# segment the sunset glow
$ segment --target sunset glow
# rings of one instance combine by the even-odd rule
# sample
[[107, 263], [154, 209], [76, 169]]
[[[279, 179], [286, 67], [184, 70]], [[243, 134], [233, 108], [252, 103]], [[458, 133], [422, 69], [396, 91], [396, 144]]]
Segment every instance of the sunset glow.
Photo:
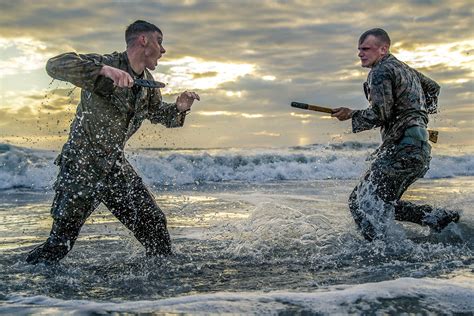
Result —
[[[354, 1], [304, 1], [262, 2], [247, 6], [238, 1], [220, 1], [195, 0], [184, 3], [169, 1], [138, 1], [108, 1], [96, 8], [97, 3], [87, 0], [75, 3], [40, 0], [33, 3], [9, 1], [0, 12], [3, 23], [0, 30], [0, 142], [36, 147], [59, 149], [67, 135], [82, 90], [62, 81], [52, 80], [44, 70], [48, 58], [66, 52], [106, 54], [125, 51], [124, 32], [127, 25], [139, 18], [156, 24], [163, 30], [165, 51], [152, 75], [166, 85], [162, 92], [164, 102], [174, 102], [182, 91], [194, 91], [200, 95], [201, 101], [195, 102], [183, 128], [171, 130], [144, 122], [139, 136], [131, 139], [130, 146], [172, 146], [210, 147], [290, 146], [301, 144], [352, 141], [379, 142], [380, 135], [376, 130], [353, 134], [349, 122], [339, 122], [327, 114], [290, 108], [292, 100], [330, 107], [345, 106], [362, 110], [368, 106], [361, 85], [366, 80], [369, 69], [361, 67], [357, 52], [357, 40], [364, 31], [374, 27], [386, 28], [392, 40], [391, 52], [400, 60], [416, 68], [441, 85], [439, 114], [430, 117], [429, 127], [440, 131], [440, 139], [449, 135], [449, 142], [440, 142], [435, 146], [474, 145], [472, 131], [474, 127], [474, 40], [471, 2], [411, 1], [394, 2], [382, 1], [370, 8]], [[328, 135], [341, 135], [334, 139]]]
[[0, 37], [0, 70], [1, 68], [0, 77], [22, 73], [28, 73], [34, 70], [43, 68], [48, 58], [54, 55], [47, 51], [47, 44], [41, 41], [31, 38], [16, 38], [12, 39], [10, 38]]
[[395, 45], [394, 52], [399, 59], [402, 60], [416, 68], [426, 68], [441, 65], [451, 68], [474, 69], [474, 40], [465, 40], [465, 41], [440, 44], [436, 44], [416, 47], [414, 50], [406, 50], [402, 48], [398, 49]]
[[189, 56], [177, 60], [160, 62], [159, 64], [170, 68], [168, 74], [155, 73], [156, 78], [163, 82], [167, 83], [167, 88], [163, 89], [164, 93], [173, 93], [185, 89], [198, 89], [203, 90], [216, 88], [222, 83], [235, 81], [239, 78], [253, 73], [255, 65], [249, 64], [227, 63], [204, 60]]

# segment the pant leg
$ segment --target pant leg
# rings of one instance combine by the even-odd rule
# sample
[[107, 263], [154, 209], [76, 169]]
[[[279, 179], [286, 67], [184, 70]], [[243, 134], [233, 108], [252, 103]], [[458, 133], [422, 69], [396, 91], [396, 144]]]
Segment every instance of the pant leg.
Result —
[[84, 197], [82, 192], [78, 193], [64, 190], [57, 190], [52, 204], [51, 213], [53, 220], [52, 228], [50, 234], [46, 242], [34, 249], [28, 256], [26, 260], [29, 263], [34, 264], [42, 262], [56, 262], [65, 257], [72, 248], [84, 223], [94, 209], [98, 206], [99, 202], [92, 194]]
[[[407, 221], [426, 226], [428, 226], [434, 230], [439, 232], [452, 222], [458, 222], [460, 218], [460, 213], [455, 210], [451, 210], [440, 208], [435, 208], [429, 205], [419, 205], [406, 201], [398, 200], [395, 204], [395, 220]], [[422, 166], [417, 174], [416, 170], [407, 175], [407, 180], [402, 185], [398, 199], [400, 199], [404, 191], [414, 182], [425, 175], [429, 168], [431, 150], [431, 146], [426, 143], [421, 146], [413, 146], [409, 148], [412, 157], [411, 160], [415, 160], [417, 159], [423, 163], [423, 168]]]
[[397, 203], [399, 199], [408, 187], [417, 179], [426, 173], [427, 167], [425, 156], [421, 149], [411, 145], [401, 144], [391, 146], [380, 152], [373, 162], [361, 181], [352, 192], [349, 198], [349, 207], [355, 221], [362, 233], [364, 237], [368, 240], [384, 236], [389, 222], [393, 218], [407, 218], [404, 214], [402, 204], [397, 210]]
[[165, 215], [156, 203], [152, 195], [145, 186], [142, 180], [127, 162], [119, 170], [115, 170], [108, 179], [106, 192], [103, 196], [102, 201], [108, 208], [134, 235], [141, 244], [145, 247], [147, 255], [167, 255], [171, 254], [171, 243]]
[[410, 152], [407, 156], [411, 157], [411, 161], [419, 161], [419, 166], [418, 170], [414, 168], [413, 171], [407, 174], [407, 178], [405, 182], [401, 184], [399, 195], [395, 204], [395, 219], [401, 221], [407, 221], [419, 224], [423, 224], [423, 220], [425, 216], [433, 211], [433, 207], [429, 205], [419, 205], [406, 201], [399, 200], [411, 184], [425, 175], [429, 168], [431, 157], [431, 147], [427, 142], [425, 144], [421, 146], [410, 145], [404, 150]]

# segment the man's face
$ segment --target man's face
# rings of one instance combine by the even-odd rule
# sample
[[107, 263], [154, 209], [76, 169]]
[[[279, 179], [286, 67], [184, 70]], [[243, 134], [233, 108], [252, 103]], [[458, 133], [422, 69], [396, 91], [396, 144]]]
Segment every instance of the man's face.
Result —
[[153, 70], [156, 68], [158, 61], [166, 51], [162, 44], [163, 40], [163, 36], [160, 32], [146, 33], [147, 39], [145, 46], [144, 56], [145, 60], [145, 67], [151, 70]]
[[361, 66], [364, 67], [371, 68], [381, 59], [387, 54], [388, 50], [388, 45], [380, 42], [377, 38], [370, 34], [358, 47], [359, 52], [358, 55], [361, 61]]

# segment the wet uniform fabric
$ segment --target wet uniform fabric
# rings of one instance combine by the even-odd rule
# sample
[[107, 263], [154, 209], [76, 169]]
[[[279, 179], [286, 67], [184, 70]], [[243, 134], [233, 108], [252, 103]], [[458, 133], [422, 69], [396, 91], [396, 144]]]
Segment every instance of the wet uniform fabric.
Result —
[[440, 88], [437, 83], [397, 59], [390, 54], [381, 59], [371, 70], [368, 75], [367, 81], [364, 85], [364, 90], [370, 106], [364, 110], [357, 110], [353, 112], [352, 121], [352, 129], [354, 133], [378, 127], [380, 128], [383, 143], [382, 146], [399, 141], [408, 127], [417, 126], [426, 128], [428, 121], [428, 113], [437, 113], [437, 100]]
[[[382, 144], [372, 156], [371, 165], [351, 194], [349, 200], [350, 211], [363, 235], [368, 240], [383, 237], [387, 229], [387, 220], [391, 218], [398, 220], [412, 222], [423, 225], [428, 225], [433, 228], [441, 228], [436, 220], [431, 220], [431, 215], [434, 210], [430, 205], [419, 205], [399, 200], [403, 194], [412, 183], [425, 175], [429, 168], [431, 157], [431, 147], [428, 142], [428, 135], [426, 128], [428, 121], [428, 113], [435, 113], [437, 109], [437, 99], [440, 88], [437, 83], [398, 60], [394, 56], [389, 54], [376, 64], [369, 73], [364, 88], [369, 104], [367, 109], [354, 111], [352, 118], [352, 129], [354, 133], [374, 128], [380, 127], [382, 139]], [[450, 215], [446, 213], [441, 216]]]
[[[116, 52], [108, 55], [65, 53], [50, 59], [46, 67], [48, 74], [55, 79], [67, 81], [81, 88], [81, 99], [71, 126], [69, 137], [55, 163], [61, 168], [54, 186], [56, 191], [51, 211], [53, 223], [50, 235], [46, 242], [31, 252], [26, 261], [31, 263], [60, 260], [71, 250], [85, 221], [101, 202], [128, 228], [145, 248], [148, 255], [161, 254], [165, 255], [171, 252], [170, 238], [167, 229], [165, 216], [144, 184], [142, 180], [124, 156], [124, 147], [127, 141], [138, 129], [145, 119], [171, 127], [179, 127], [184, 125], [185, 114], [178, 112], [175, 104], [163, 102], [159, 89], [135, 87], [131, 89], [114, 87], [112, 80], [99, 75], [102, 66], [107, 65], [124, 70], [133, 77], [137, 77], [131, 68], [126, 52], [120, 53]], [[142, 75], [144, 79], [153, 80], [152, 76], [146, 69]]]

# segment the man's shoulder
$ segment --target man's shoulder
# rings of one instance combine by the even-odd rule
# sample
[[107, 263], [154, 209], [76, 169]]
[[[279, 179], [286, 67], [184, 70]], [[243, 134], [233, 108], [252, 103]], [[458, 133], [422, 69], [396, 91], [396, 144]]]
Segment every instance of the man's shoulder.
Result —
[[114, 51], [115, 52], [103, 54], [99, 53], [95, 53], [85, 54], [89, 57], [95, 60], [97, 60], [107, 65], [111, 65], [116, 67], [117, 64], [121, 64], [122, 63], [126, 60], [126, 56], [124, 52], [120, 52]]
[[114, 52], [106, 54], [103, 55], [104, 58], [109, 60], [112, 61], [118, 60], [122, 60], [126, 58], [124, 52], [120, 52], [114, 51]]
[[369, 74], [370, 80], [372, 84], [378, 84], [382, 82], [383, 80], [390, 79], [392, 76], [394, 72], [395, 68], [397, 68], [396, 63], [391, 57], [393, 57], [390, 55], [385, 58], [377, 64], [372, 68]]
[[403, 73], [412, 69], [409, 66], [403, 62], [399, 60], [394, 56], [390, 54], [390, 55], [385, 58], [378, 64], [372, 69], [371, 74], [373, 78], [394, 78]]
[[401, 70], [410, 71], [414, 70], [414, 69], [404, 62], [401, 61], [396, 58], [395, 56], [391, 55], [390, 56], [384, 64], [385, 69], [393, 71], [396, 70], [400, 71]]
[[373, 70], [375, 71], [382, 72], [388, 72], [392, 71], [397, 68], [402, 67], [403, 67], [403, 63], [400, 61], [394, 56], [390, 54], [391, 55], [386, 56], [380, 63], [375, 66]]

